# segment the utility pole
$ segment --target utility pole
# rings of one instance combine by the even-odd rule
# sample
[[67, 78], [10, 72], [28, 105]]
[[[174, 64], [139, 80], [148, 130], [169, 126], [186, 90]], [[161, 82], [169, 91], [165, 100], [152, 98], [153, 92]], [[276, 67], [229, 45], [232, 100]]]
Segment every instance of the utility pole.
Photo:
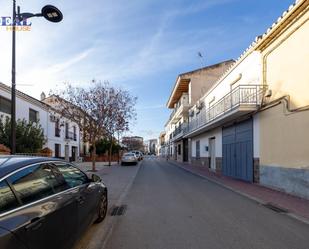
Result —
[[12, 31], [12, 77], [11, 96], [11, 153], [13, 156], [16, 152], [16, 0], [13, 0], [13, 10]]
[[20, 22], [33, 17], [43, 17], [47, 20], [55, 23], [60, 22], [63, 18], [61, 11], [55, 7], [51, 5], [47, 5], [42, 8], [41, 13], [34, 14], [28, 12], [24, 13], [20, 13], [20, 6], [17, 7], [17, 14], [16, 11], [16, 0], [11, 0], [13, 1], [12, 30], [12, 70], [11, 101], [11, 135], [10, 142], [11, 148], [11, 153], [13, 156], [16, 152], [16, 34], [17, 16], [18, 18], [18, 25], [20, 25]]

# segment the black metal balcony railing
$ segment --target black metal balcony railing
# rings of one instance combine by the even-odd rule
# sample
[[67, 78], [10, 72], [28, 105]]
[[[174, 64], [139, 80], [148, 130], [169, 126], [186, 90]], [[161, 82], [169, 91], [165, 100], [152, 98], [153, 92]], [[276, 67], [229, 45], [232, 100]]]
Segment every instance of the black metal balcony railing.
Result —
[[175, 137], [183, 132], [182, 125], [180, 125], [174, 130], [173, 135], [173, 137]]
[[189, 94], [185, 93], [181, 96], [181, 97], [179, 101], [177, 103], [175, 107], [171, 113], [170, 114], [168, 122], [173, 119], [174, 116], [178, 110], [181, 106], [189, 105]]
[[228, 113], [241, 105], [246, 105], [250, 106], [254, 105], [256, 106], [260, 105], [264, 92], [265, 94], [266, 87], [261, 85], [240, 85], [227, 94], [208, 109], [202, 109], [199, 113], [194, 119], [190, 120], [189, 125], [185, 132], [189, 132], [194, 130], [204, 125], [209, 123], [222, 116]]
[[75, 139], [76, 135], [75, 133], [74, 135], [74, 132], [67, 131], [65, 137], [67, 139], [76, 141], [76, 137]]
[[60, 137], [60, 135], [61, 129], [56, 127], [55, 130], [55, 137]]

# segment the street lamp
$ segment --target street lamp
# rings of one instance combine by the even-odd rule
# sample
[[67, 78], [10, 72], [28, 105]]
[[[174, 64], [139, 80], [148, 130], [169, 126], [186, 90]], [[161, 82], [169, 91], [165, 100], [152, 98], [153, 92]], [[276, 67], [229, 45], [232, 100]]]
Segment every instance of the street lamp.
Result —
[[28, 19], [32, 17], [43, 17], [47, 20], [51, 22], [60, 22], [63, 18], [61, 11], [55, 7], [51, 5], [47, 5], [42, 8], [41, 13], [34, 14], [32, 13], [20, 13], [20, 6], [18, 6], [16, 11], [16, 0], [13, 0], [13, 9], [12, 32], [12, 76], [11, 99], [11, 154], [15, 154], [16, 150], [16, 28], [17, 18], [19, 22], [20, 21]]

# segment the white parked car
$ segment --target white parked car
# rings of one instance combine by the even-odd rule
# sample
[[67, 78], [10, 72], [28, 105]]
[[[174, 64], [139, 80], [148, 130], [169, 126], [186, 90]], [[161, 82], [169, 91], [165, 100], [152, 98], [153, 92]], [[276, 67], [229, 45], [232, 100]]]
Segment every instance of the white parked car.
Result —
[[131, 153], [134, 153], [138, 159], [138, 161], [143, 160], [143, 153], [140, 151], [131, 151]]
[[125, 153], [122, 157], [121, 161], [121, 165], [130, 164], [135, 164], [135, 166], [138, 162], [138, 158], [135, 153], [131, 152], [129, 153]]

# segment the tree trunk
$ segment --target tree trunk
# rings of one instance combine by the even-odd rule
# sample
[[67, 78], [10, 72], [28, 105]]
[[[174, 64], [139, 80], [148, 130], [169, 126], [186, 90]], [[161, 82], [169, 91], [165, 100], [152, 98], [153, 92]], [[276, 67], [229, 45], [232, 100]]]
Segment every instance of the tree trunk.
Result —
[[112, 143], [112, 139], [110, 139], [110, 143], [109, 154], [109, 162], [108, 166], [111, 166], [112, 152], [112, 148], [113, 144]]
[[94, 141], [93, 145], [92, 156], [92, 171], [95, 172], [96, 170], [96, 146]]

